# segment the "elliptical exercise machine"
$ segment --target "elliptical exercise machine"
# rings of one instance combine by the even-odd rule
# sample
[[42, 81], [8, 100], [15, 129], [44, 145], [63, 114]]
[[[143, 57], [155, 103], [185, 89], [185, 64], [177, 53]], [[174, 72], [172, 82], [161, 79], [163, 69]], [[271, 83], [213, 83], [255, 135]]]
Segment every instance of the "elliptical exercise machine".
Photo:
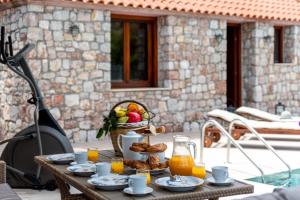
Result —
[[26, 44], [15, 56], [13, 53], [12, 40], [9, 35], [6, 42], [5, 32], [5, 28], [1, 26], [0, 57], [0, 63], [7, 65], [9, 69], [25, 80], [29, 84], [31, 91], [32, 97], [26, 101], [31, 104], [35, 105], [34, 118], [34, 125], [28, 127], [15, 134], [15, 136], [9, 139], [1, 141], [0, 144], [8, 143], [7, 144], [2, 154], [0, 159], [5, 161], [7, 165], [7, 181], [10, 186], [18, 188], [55, 189], [56, 187], [53, 176], [39, 166], [34, 161], [34, 156], [61, 153], [70, 153], [74, 151], [64, 131], [53, 117], [43, 102], [43, 98], [39, 88], [25, 59], [26, 55], [34, 48], [34, 44]]

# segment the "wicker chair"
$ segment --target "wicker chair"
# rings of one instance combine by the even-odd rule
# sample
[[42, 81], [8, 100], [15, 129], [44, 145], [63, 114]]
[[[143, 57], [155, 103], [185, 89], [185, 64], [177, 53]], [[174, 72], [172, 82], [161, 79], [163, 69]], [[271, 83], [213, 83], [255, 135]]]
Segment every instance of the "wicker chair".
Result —
[[[21, 199], [10, 187], [6, 182], [6, 164], [5, 162], [0, 160], [0, 200], [21, 200]], [[65, 183], [61, 181], [56, 182], [60, 185], [61, 185], [61, 199], [64, 200], [87, 200], [87, 199], [84, 195], [80, 194], [70, 194], [69, 189]]]
[[21, 199], [10, 187], [6, 182], [6, 163], [4, 161], [0, 161], [0, 199], [3, 200], [21, 200]]
[[4, 161], [0, 161], [0, 184], [6, 183], [6, 163]]

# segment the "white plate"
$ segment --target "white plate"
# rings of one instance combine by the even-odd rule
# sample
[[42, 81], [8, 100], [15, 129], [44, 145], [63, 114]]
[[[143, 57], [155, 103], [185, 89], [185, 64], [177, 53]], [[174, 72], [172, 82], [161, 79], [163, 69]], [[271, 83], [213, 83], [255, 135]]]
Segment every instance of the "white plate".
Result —
[[131, 123], [117, 123], [117, 126], [120, 127], [133, 127], [131, 128], [136, 127], [140, 127], [147, 126], [148, 125], [148, 121], [139, 121], [141, 122]]
[[46, 159], [56, 164], [68, 164], [73, 161], [74, 161], [75, 155], [74, 157], [74, 153], [66, 153], [62, 154], [55, 154], [47, 156], [47, 158]]
[[106, 190], [110, 190], [108, 191], [114, 190], [118, 190], [123, 189], [128, 186], [128, 176], [124, 175], [112, 174], [111, 175], [103, 176], [95, 176], [87, 181], [89, 184], [94, 186], [99, 189]]
[[96, 170], [95, 164], [77, 164], [79, 165], [75, 165], [67, 167], [67, 171], [68, 171], [74, 174], [75, 175], [80, 176], [89, 177], [94, 174], [95, 174]]
[[[91, 178], [96, 178], [101, 177], [103, 176], [99, 176], [97, 173], [93, 175], [92, 174]], [[120, 174], [108, 173], [110, 174], [106, 175], [104, 176], [109, 176], [118, 175]]]
[[[71, 162], [70, 165], [77, 165], [77, 162], [75, 161], [73, 162]], [[93, 162], [91, 161], [88, 161], [85, 163], [82, 164], [93, 164]]]
[[153, 193], [153, 189], [150, 187], [146, 187], [146, 189], [144, 193], [133, 193], [133, 191], [131, 187], [127, 187], [129, 188], [125, 188], [123, 191], [124, 193], [135, 196], [140, 196], [138, 197], [144, 196], [151, 193], [152, 191]]
[[224, 182], [216, 182], [214, 178], [212, 177], [210, 177], [206, 179], [207, 182], [213, 185], [220, 186], [226, 186], [230, 185], [235, 181], [231, 178], [227, 178]]
[[196, 177], [190, 176], [180, 176], [180, 178], [183, 182], [181, 183], [179, 182], [173, 185], [174, 184], [170, 184], [170, 177], [163, 177], [155, 180], [155, 184], [161, 187], [171, 191], [179, 192], [183, 192], [195, 190], [196, 188], [204, 183], [204, 180]]

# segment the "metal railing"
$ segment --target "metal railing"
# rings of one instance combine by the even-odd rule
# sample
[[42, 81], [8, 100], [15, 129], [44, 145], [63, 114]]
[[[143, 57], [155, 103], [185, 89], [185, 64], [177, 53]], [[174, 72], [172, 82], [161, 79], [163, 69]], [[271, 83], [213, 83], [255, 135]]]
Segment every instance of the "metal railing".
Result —
[[[200, 132], [200, 140], [201, 138], [200, 145], [200, 162], [203, 163], [203, 157], [204, 143], [206, 128], [210, 126], [214, 126], [218, 129], [220, 130], [222, 135], [226, 136], [230, 145], [230, 142], [238, 149], [242, 152], [245, 157], [258, 169], [261, 174], [261, 178], [263, 183], [265, 183], [264, 176], [265, 174], [263, 170], [256, 164], [254, 160], [251, 159], [251, 158], [244, 150], [224, 128], [221, 124], [216, 121], [216, 120], [211, 119], [204, 123], [204, 124], [202, 127], [202, 132]], [[229, 158], [229, 155], [227, 155], [227, 158]], [[226, 152], [229, 153], [229, 151]]]
[[[241, 124], [246, 127], [249, 131], [255, 135], [257, 139], [263, 143], [266, 148], [270, 151], [288, 168], [289, 176], [288, 178], [291, 178], [292, 171], [291, 168], [287, 162], [280, 156], [279, 155], [272, 146], [268, 144], [264, 138], [258, 133], [257, 132], [247, 121], [240, 119], [235, 119], [230, 123], [229, 128], [229, 133], [232, 133], [232, 131], [234, 127], [235, 124], [241, 125]], [[229, 163], [230, 159], [230, 150], [231, 148], [230, 141], [228, 141], [227, 146], [227, 160]]]

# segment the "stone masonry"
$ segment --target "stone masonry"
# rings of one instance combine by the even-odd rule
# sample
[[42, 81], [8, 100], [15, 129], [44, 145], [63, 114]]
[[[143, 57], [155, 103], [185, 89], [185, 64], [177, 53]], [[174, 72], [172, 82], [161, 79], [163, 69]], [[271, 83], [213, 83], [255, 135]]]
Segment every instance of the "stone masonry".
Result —
[[[102, 113], [107, 109], [103, 92], [109, 87], [110, 71], [110, 11], [66, 9], [59, 7], [28, 5], [9, 10], [2, 13], [3, 22], [12, 34], [13, 40], [18, 40], [14, 44], [14, 49], [20, 49], [27, 41], [36, 44], [36, 48], [29, 56], [28, 61], [34, 75], [38, 81], [45, 98], [46, 103], [55, 117], [66, 131], [69, 137], [75, 141], [84, 140], [88, 137], [95, 138], [96, 130], [100, 124]], [[1, 129], [2, 135], [10, 135], [32, 123], [32, 107], [28, 107], [25, 100], [28, 95], [22, 97], [24, 94], [29, 92], [28, 87], [23, 81], [16, 79], [14, 74], [2, 66], [1, 79], [1, 84], [4, 92], [1, 92]], [[74, 38], [69, 34], [68, 29], [73, 22], [80, 27], [80, 34]]]
[[[13, 37], [15, 50], [22, 48], [28, 42], [36, 43], [36, 48], [29, 54], [28, 61], [39, 84], [44, 96], [45, 103], [73, 142], [94, 140], [97, 131], [102, 124], [103, 115], [107, 115], [111, 107], [118, 102], [129, 98], [137, 100], [145, 104], [157, 117], [152, 121], [158, 125], [165, 125], [168, 131], [197, 131], [205, 113], [214, 108], [226, 108], [226, 21], [190, 16], [162, 16], [157, 18], [158, 34], [158, 76], [159, 84], [157, 88], [130, 89], [111, 89], [110, 66], [110, 28], [111, 15], [110, 11], [33, 5], [27, 5], [0, 12], [0, 23], [4, 25]], [[274, 29], [272, 24], [257, 22], [242, 23], [242, 42], [243, 104], [274, 112], [274, 105], [280, 101], [287, 105], [287, 109], [294, 114], [300, 114], [300, 67], [298, 63], [300, 59], [300, 26], [287, 26], [284, 30], [284, 59], [286, 63], [274, 64], [273, 60], [274, 42]], [[10, 137], [16, 132], [32, 123], [32, 117], [33, 107], [27, 104], [26, 100], [29, 96], [29, 88], [26, 83], [11, 72], [4, 66], [0, 66], [0, 124], [1, 138]], [[74, 24], [78, 25], [80, 30], [78, 36], [72, 36], [69, 32], [69, 27]]]
[[300, 74], [299, 57], [300, 53], [299, 44], [300, 46], [299, 30], [299, 26], [288, 26], [284, 28], [284, 63], [274, 63], [274, 29], [271, 24], [263, 23], [246, 23], [242, 25], [242, 52], [243, 90], [243, 105], [246, 105], [259, 108], [274, 113], [275, 106], [279, 101], [283, 103], [287, 106], [287, 109], [296, 115], [300, 115], [300, 95], [299, 91], [300, 87]]
[[[199, 126], [197, 122], [202, 120], [205, 113], [213, 108], [225, 108], [226, 102], [226, 21], [212, 20], [197, 17], [171, 16], [158, 17], [158, 48], [159, 87], [151, 89], [138, 89], [112, 90], [110, 83], [110, 11], [77, 9], [48, 6], [28, 5], [1, 12], [1, 23], [5, 25], [12, 35], [14, 41], [14, 49], [19, 49], [28, 41], [36, 44], [35, 50], [30, 53], [28, 60], [45, 98], [46, 103], [69, 137], [73, 142], [93, 140], [97, 131], [102, 124], [102, 116], [107, 115], [111, 107], [118, 102], [129, 98], [138, 100], [147, 105], [149, 109], [158, 116], [153, 120], [155, 124], [166, 125], [168, 131], [199, 130]], [[27, 85], [2, 65], [0, 71], [0, 124], [2, 137], [10, 136], [32, 122], [32, 108], [25, 103], [29, 90]], [[74, 37], [67, 31], [72, 23], [79, 26], [80, 32], [79, 36]], [[220, 42], [215, 39], [216, 33], [224, 36]]]

